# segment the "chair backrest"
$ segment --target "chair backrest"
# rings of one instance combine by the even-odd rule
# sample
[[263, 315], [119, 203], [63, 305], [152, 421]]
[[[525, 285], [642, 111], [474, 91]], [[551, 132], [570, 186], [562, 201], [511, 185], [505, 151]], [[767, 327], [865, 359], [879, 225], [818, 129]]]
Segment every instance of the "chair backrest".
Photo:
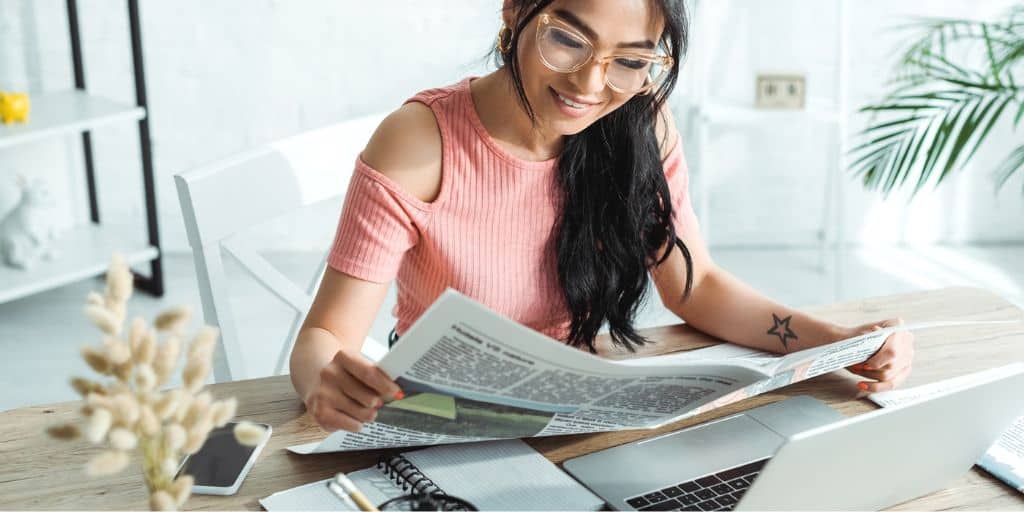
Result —
[[[214, 378], [219, 381], [247, 378], [245, 361], [229, 298], [229, 290], [221, 249], [232, 255], [253, 278], [295, 312], [291, 328], [282, 345], [275, 372], [282, 373], [301, 323], [312, 302], [315, 290], [326, 265], [326, 254], [308, 286], [303, 290], [259, 254], [233, 239], [234, 235], [245, 229], [327, 200], [343, 197], [357, 156], [384, 115], [372, 115], [339, 123], [286, 138], [259, 149], [245, 152], [175, 176], [175, 180], [189, 242], [193, 252], [205, 322], [220, 328], [221, 334], [214, 360]], [[363, 351], [377, 357], [383, 347], [368, 338]]]

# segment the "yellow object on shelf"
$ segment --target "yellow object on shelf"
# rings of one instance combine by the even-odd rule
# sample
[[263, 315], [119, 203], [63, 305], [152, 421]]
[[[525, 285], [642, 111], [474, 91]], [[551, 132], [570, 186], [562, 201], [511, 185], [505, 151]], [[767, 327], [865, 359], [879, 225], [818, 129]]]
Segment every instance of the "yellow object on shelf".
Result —
[[8, 124], [17, 122], [22, 123], [27, 122], [30, 109], [30, 102], [28, 93], [20, 93], [0, 92], [0, 120], [4, 124]]

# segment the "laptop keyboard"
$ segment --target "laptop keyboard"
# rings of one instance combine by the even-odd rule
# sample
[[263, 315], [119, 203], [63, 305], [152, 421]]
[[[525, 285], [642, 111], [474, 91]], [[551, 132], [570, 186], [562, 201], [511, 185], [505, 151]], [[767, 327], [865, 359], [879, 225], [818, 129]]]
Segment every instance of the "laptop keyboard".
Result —
[[654, 510], [660, 511], [677, 510], [693, 511], [732, 510], [768, 460], [767, 458], [727, 470], [627, 499], [626, 503], [635, 509], [643, 511]]

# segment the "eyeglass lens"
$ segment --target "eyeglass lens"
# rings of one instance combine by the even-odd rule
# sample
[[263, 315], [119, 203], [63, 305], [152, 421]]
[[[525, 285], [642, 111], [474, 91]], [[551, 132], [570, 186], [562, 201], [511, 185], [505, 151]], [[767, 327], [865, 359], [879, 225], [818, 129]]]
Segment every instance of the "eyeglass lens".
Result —
[[[573, 33], [551, 24], [540, 24], [538, 38], [538, 50], [543, 61], [553, 70], [561, 72], [572, 72], [585, 64], [593, 56], [593, 46]], [[658, 82], [665, 70], [661, 62], [653, 62], [646, 59], [619, 56], [609, 62], [607, 68], [607, 81], [614, 88], [628, 92], [641, 90], [649, 84]]]

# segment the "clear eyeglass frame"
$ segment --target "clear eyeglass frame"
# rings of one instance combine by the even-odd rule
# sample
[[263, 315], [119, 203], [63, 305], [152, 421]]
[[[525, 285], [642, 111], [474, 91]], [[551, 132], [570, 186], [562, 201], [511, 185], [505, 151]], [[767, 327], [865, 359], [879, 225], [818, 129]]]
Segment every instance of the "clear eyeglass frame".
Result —
[[[595, 57], [595, 47], [590, 40], [571, 25], [548, 13], [543, 13], [538, 16], [538, 24], [535, 36], [539, 57], [543, 64], [553, 71], [564, 73], [571, 73], [577, 71], [593, 60], [602, 65], [606, 86], [619, 93], [632, 94], [646, 94], [661, 83], [668, 74], [668, 72], [674, 64], [674, 60], [671, 56], [640, 52], [627, 52], [617, 53], [601, 57]], [[567, 68], [556, 65], [541, 50], [544, 46], [543, 37], [553, 28], [567, 32], [584, 43], [587, 50], [587, 55], [572, 66]], [[626, 89], [616, 85], [609, 79], [608, 67], [611, 62], [620, 58], [644, 61], [652, 65], [661, 65], [661, 71], [657, 76], [649, 78], [646, 85], [638, 89]]]

